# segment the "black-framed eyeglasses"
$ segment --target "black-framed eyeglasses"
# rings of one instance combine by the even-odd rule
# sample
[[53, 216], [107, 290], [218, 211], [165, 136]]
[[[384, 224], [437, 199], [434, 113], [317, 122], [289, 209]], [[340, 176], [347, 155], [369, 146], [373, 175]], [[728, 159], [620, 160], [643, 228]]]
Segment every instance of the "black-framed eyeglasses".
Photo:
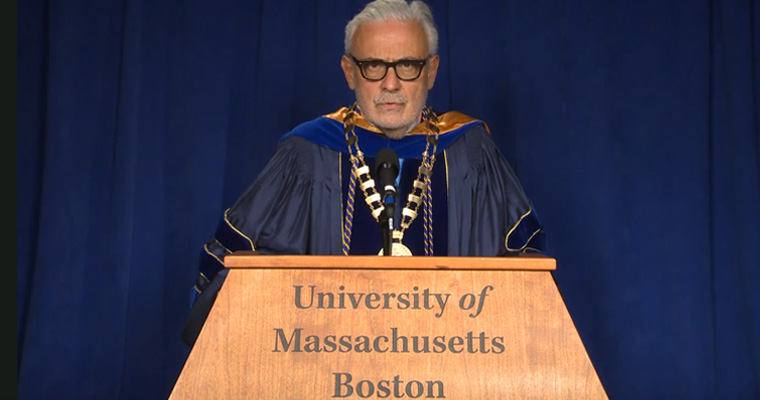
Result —
[[427, 64], [427, 59], [401, 59], [394, 62], [388, 62], [376, 59], [360, 60], [351, 55], [354, 62], [359, 68], [363, 78], [369, 81], [379, 81], [385, 78], [389, 68], [393, 68], [398, 79], [405, 81], [412, 81], [419, 78], [423, 68]]

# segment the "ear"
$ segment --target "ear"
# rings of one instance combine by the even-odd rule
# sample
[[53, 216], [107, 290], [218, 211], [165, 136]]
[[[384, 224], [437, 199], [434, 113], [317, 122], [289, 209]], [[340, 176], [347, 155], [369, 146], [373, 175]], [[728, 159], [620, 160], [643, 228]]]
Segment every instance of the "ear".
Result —
[[345, 78], [350, 89], [354, 91], [356, 87], [355, 74], [354, 76], [353, 64], [352, 60], [345, 55], [343, 55], [341, 59], [341, 67], [344, 73]]
[[428, 89], [431, 89], [433, 87], [437, 74], [439, 63], [439, 55], [434, 55], [427, 64], [428, 70], [427, 77]]

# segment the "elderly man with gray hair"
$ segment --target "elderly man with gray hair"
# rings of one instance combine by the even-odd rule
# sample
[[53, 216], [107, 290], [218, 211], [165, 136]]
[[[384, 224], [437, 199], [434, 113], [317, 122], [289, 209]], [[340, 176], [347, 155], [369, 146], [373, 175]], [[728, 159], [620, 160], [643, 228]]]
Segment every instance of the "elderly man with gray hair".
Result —
[[[301, 124], [283, 136], [269, 162], [239, 199], [224, 213], [213, 237], [203, 246], [200, 270], [194, 289], [196, 298], [182, 336], [192, 346], [224, 278], [223, 257], [243, 249], [268, 254], [353, 255], [383, 254], [417, 256], [506, 256], [529, 251], [544, 251], [544, 236], [540, 221], [514, 172], [491, 138], [487, 123], [455, 111], [438, 112], [427, 106], [428, 93], [435, 83], [439, 65], [438, 34], [431, 10], [423, 1], [377, 0], [366, 5], [345, 27], [344, 54], [339, 61], [349, 88], [355, 92], [356, 102]], [[392, 184], [378, 185], [378, 153], [392, 154]], [[388, 243], [384, 244], [378, 225], [388, 232]]]

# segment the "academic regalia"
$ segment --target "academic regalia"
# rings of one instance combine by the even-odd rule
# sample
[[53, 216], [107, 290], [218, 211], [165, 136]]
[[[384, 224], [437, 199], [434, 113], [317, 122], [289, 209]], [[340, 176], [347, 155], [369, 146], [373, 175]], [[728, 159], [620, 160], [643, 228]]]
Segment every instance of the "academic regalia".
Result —
[[[343, 122], [350, 109], [342, 109], [299, 125], [281, 138], [272, 156], [256, 180], [224, 214], [212, 239], [203, 248], [193, 309], [183, 332], [183, 338], [192, 346], [226, 273], [222, 262], [225, 255], [240, 250], [253, 250], [263, 254], [291, 254], [336, 255], [344, 254], [344, 231], [346, 206], [349, 199], [348, 181], [352, 170]], [[430, 185], [432, 196], [431, 240], [428, 249], [434, 256], [503, 256], [528, 251], [545, 251], [545, 241], [541, 224], [517, 177], [491, 138], [486, 123], [457, 112], [438, 114], [438, 139]], [[397, 222], [422, 159], [422, 155], [429, 142], [425, 120], [400, 140], [389, 139], [359, 115], [353, 119], [357, 142], [370, 169], [374, 171], [374, 157], [381, 148], [391, 148], [398, 154], [401, 165], [398, 182]], [[357, 189], [353, 201], [349, 255], [378, 254], [383, 244], [380, 226], [372, 215], [361, 191]], [[415, 256], [425, 255], [423, 235], [423, 216], [421, 211], [405, 232], [403, 242]]]

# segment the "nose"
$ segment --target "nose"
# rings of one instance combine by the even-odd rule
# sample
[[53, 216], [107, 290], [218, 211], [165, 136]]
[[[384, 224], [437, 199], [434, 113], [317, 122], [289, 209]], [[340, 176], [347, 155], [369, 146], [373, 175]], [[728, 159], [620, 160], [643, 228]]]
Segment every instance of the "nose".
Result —
[[386, 75], [381, 82], [382, 88], [388, 91], [395, 91], [399, 89], [401, 84], [399, 83], [401, 82], [396, 73], [395, 67], [390, 67], [386, 74]]

